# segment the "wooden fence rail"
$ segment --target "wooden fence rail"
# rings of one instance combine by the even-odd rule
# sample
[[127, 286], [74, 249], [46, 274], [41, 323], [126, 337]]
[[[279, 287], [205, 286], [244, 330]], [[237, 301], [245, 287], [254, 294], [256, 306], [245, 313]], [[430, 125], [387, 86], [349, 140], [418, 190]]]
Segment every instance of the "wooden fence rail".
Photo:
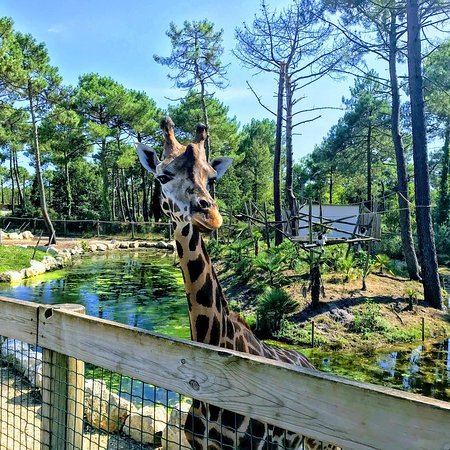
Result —
[[55, 352], [201, 400], [321, 440], [337, 444], [347, 449], [450, 449], [450, 403], [413, 394], [355, 381], [262, 358], [178, 339], [170, 338], [135, 328], [57, 308], [4, 298], [0, 298], [0, 334], [25, 341]]

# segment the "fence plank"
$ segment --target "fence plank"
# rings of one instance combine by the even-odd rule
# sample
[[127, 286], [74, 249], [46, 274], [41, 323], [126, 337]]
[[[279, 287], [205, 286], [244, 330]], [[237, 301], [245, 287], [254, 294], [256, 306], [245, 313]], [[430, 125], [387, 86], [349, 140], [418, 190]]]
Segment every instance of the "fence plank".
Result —
[[55, 310], [51, 316], [41, 318], [39, 329], [39, 342], [42, 346], [128, 376], [256, 418], [322, 440], [335, 443], [349, 449], [377, 448], [382, 449], [404, 448], [413, 449], [450, 449], [450, 404], [445, 402], [391, 389], [353, 381], [252, 356], [177, 339], [171, 339], [138, 329], [91, 317]]
[[37, 321], [39, 305], [29, 302], [7, 298], [0, 296], [0, 335], [16, 339], [32, 344], [36, 343], [37, 331]]

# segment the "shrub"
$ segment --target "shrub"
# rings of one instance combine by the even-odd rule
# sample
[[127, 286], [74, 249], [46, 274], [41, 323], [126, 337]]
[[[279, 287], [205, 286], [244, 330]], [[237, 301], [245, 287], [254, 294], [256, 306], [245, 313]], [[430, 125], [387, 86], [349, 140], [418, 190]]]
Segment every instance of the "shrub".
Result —
[[435, 226], [435, 239], [436, 247], [438, 258], [440, 264], [450, 265], [450, 224], [445, 224]]
[[270, 285], [273, 286], [279, 283], [281, 274], [284, 268], [284, 256], [280, 254], [275, 254], [268, 252], [266, 252], [259, 255], [255, 258], [254, 263], [256, 267], [263, 271], [263, 273], [267, 273], [269, 277]]
[[339, 257], [336, 263], [337, 271], [343, 274], [343, 282], [347, 282], [351, 280], [356, 276], [357, 272], [357, 264], [352, 254], [347, 256], [343, 256]]
[[391, 259], [403, 259], [404, 257], [402, 244], [400, 235], [392, 235], [390, 236], [383, 236], [380, 245], [379, 251], [384, 254], [388, 255]]
[[276, 288], [270, 288], [265, 290], [257, 299], [256, 310], [257, 328], [262, 334], [271, 335], [279, 331], [282, 321], [286, 316], [295, 312], [298, 308], [298, 302], [291, 297], [286, 291]]
[[380, 306], [368, 299], [366, 299], [366, 303], [354, 314], [355, 317], [351, 327], [352, 331], [357, 333], [366, 334], [371, 332], [382, 331], [386, 330], [387, 328], [385, 321], [382, 318], [380, 310]]

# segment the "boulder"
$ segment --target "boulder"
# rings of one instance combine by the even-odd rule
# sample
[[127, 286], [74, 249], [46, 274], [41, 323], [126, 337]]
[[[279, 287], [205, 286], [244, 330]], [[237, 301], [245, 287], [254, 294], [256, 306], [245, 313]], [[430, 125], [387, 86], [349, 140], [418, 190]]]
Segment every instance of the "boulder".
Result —
[[87, 380], [85, 384], [85, 416], [88, 423], [94, 427], [112, 433], [119, 432], [127, 417], [138, 410], [128, 401], [113, 393], [107, 389], [106, 384], [100, 380]]
[[107, 248], [110, 250], [115, 250], [113, 249], [117, 248], [117, 243], [111, 242], [110, 243], [106, 243]]
[[130, 414], [125, 421], [125, 423], [122, 432], [137, 442], [144, 444], [152, 444], [159, 443], [161, 432], [165, 429], [169, 414], [168, 410], [162, 406], [147, 406], [135, 413]]
[[34, 236], [33, 235], [31, 232], [32, 231], [25, 230], [27, 231], [22, 232], [22, 235], [23, 239], [30, 240], [32, 240]]
[[44, 263], [39, 261], [34, 260], [30, 260], [30, 268], [32, 268], [36, 275], [42, 274], [46, 272], [46, 267]]
[[170, 251], [174, 251], [176, 247], [176, 245], [175, 241], [170, 241], [172, 242], [167, 243], [167, 249]]
[[90, 244], [89, 247], [88, 246], [90, 252], [96, 252], [97, 250], [97, 244]]
[[128, 249], [130, 247], [130, 243], [128, 242], [120, 242], [118, 248], [123, 249]]
[[18, 240], [19, 238], [19, 234], [16, 232], [12, 232], [8, 234], [9, 239], [15, 240]]
[[47, 271], [52, 270], [60, 266], [60, 265], [56, 259], [54, 257], [46, 255], [46, 256], [43, 257], [42, 262], [46, 268]]
[[7, 282], [12, 283], [21, 281], [25, 276], [24, 272], [20, 271], [5, 271], [7, 272], [0, 273], [0, 281], [3, 282]]
[[171, 412], [169, 420], [165, 429], [162, 434], [161, 441], [161, 447], [165, 450], [177, 450], [181, 448], [190, 449], [190, 445], [185, 437], [184, 428], [187, 416], [191, 406], [189, 403], [183, 402], [175, 405]]
[[134, 241], [129, 243], [129, 248], [135, 248], [133, 249], [139, 248], [139, 243], [138, 241]]
[[156, 243], [155, 247], [161, 249], [167, 249], [167, 243], [163, 241], [160, 241]]
[[54, 247], [47, 247], [47, 253], [51, 255], [57, 256], [60, 253], [58, 249]]
[[101, 251], [102, 252], [108, 250], [108, 249], [107, 245], [102, 243], [98, 243], [97, 246], [97, 251]]

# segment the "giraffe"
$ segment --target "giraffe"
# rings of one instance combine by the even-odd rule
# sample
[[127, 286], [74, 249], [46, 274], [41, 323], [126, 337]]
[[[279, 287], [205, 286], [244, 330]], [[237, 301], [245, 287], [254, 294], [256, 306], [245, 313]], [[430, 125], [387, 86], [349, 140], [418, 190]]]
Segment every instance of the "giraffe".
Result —
[[[298, 352], [270, 347], [256, 337], [241, 318], [229, 308], [200, 233], [216, 230], [222, 225], [222, 219], [216, 203], [210, 195], [208, 187], [223, 175], [232, 162], [230, 158], [219, 157], [207, 162], [203, 145], [208, 133], [204, 124], [197, 124], [195, 140], [186, 146], [179, 143], [175, 137], [173, 121], [167, 116], [161, 123], [165, 138], [164, 145], [164, 159], [160, 161], [155, 151], [143, 143], [135, 144], [141, 164], [154, 175], [161, 184], [161, 204], [163, 212], [171, 218], [174, 228], [174, 235], [185, 287], [189, 312], [191, 338], [195, 341], [286, 362], [308, 368], [314, 368], [307, 358]], [[202, 402], [194, 400], [185, 425], [185, 434], [193, 449], [203, 450], [224, 449], [314, 449], [318, 448], [337, 449], [330, 444], [323, 444], [314, 440]]]

